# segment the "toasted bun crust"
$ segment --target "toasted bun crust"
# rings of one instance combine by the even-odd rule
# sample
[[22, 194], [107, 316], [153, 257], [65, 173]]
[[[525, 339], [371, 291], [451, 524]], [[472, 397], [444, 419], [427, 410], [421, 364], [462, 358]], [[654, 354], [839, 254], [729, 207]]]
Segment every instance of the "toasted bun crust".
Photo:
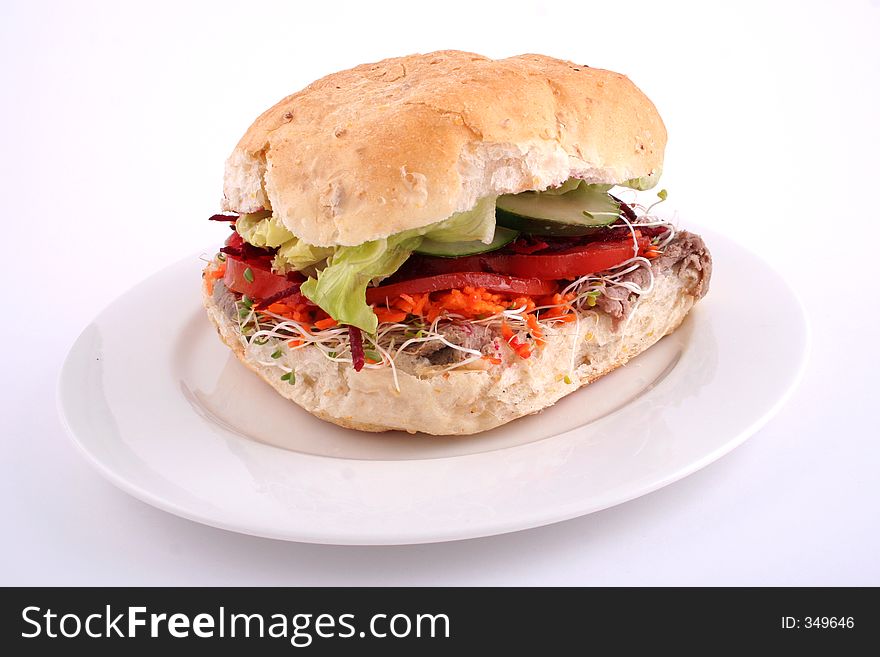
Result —
[[[579, 336], [574, 323], [569, 323], [540, 351], [526, 361], [512, 355], [503, 365], [484, 370], [459, 370], [420, 376], [398, 371], [400, 393], [395, 389], [390, 368], [355, 370], [348, 364], [331, 362], [313, 347], [291, 351], [289, 364], [297, 372], [294, 386], [280, 379], [280, 370], [262, 365], [247, 355], [236, 323], [223, 313], [205, 288], [204, 304], [223, 341], [231, 348], [240, 361], [281, 394], [316, 416], [344, 427], [368, 431], [400, 430], [440, 435], [463, 435], [484, 431], [551, 406], [561, 398], [617, 368], [677, 328], [705, 289], [701, 273], [685, 268], [656, 276], [654, 290], [642, 299], [626, 323], [616, 327], [608, 315], [594, 310], [581, 314]], [[563, 380], [571, 372], [572, 345], [577, 338], [577, 348], [570, 385]]]
[[245, 134], [226, 162], [223, 208], [246, 213], [269, 207], [295, 235], [316, 246], [354, 245], [443, 220], [455, 212], [469, 210], [482, 197], [552, 187], [571, 177], [610, 185], [645, 176], [654, 182], [660, 175], [667, 132], [653, 104], [629, 79], [620, 74], [533, 54], [495, 60], [467, 52], [443, 51], [384, 60], [329, 75], [288, 97], [261, 115]]

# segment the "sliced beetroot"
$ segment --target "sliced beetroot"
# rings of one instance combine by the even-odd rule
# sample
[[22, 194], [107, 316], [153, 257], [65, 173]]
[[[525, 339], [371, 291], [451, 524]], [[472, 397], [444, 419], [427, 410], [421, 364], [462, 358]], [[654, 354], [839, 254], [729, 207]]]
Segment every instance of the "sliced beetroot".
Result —
[[619, 203], [620, 209], [624, 216], [631, 222], [637, 222], [638, 217], [634, 211], [627, 203], [616, 197], [612, 195], [610, 195], [613, 199]]
[[271, 261], [275, 254], [276, 249], [267, 249], [254, 246], [244, 241], [238, 233], [234, 231], [227, 239], [224, 247], [220, 249], [221, 252], [247, 261]]
[[[592, 241], [601, 242], [614, 241], [627, 238], [631, 236], [631, 231], [629, 227], [625, 225], [615, 225], [602, 233], [601, 236]], [[632, 227], [640, 232], [643, 236], [651, 238], [664, 234], [669, 230], [666, 226], [645, 226], [641, 224], [637, 224]]]
[[512, 242], [507, 248], [509, 252], [517, 254], [526, 255], [541, 251], [549, 247], [547, 242], [533, 236], [528, 235], [524, 235]]
[[359, 328], [348, 325], [350, 345], [353, 365], [355, 371], [361, 371], [365, 364], [365, 357], [362, 334]]
[[290, 301], [291, 297], [295, 297], [294, 301], [299, 302], [306, 299], [299, 293], [300, 283], [297, 282], [282, 290], [263, 299], [259, 300], [259, 305], [262, 307], [267, 307], [272, 304], [285, 300]]

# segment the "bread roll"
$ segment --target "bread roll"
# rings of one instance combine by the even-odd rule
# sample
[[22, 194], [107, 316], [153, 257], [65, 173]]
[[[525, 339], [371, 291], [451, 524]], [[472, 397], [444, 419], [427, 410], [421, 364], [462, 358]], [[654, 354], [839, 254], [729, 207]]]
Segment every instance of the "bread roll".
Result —
[[353, 245], [444, 220], [454, 212], [470, 210], [480, 198], [549, 188], [573, 177], [596, 183], [618, 184], [635, 178], [652, 185], [660, 175], [667, 132], [652, 102], [624, 75], [535, 54], [496, 60], [466, 52], [445, 51], [384, 60], [329, 75], [286, 98], [260, 116], [242, 138], [226, 163], [223, 209], [243, 213], [270, 208], [295, 236], [318, 246]]

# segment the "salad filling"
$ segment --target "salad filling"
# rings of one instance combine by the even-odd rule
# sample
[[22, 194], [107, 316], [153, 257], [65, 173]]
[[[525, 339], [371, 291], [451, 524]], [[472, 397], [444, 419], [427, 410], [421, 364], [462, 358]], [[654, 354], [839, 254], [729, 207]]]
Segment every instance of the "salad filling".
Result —
[[[210, 219], [229, 222], [233, 232], [205, 272], [207, 289], [223, 312], [238, 323], [243, 344], [268, 365], [277, 365], [286, 381], [294, 384], [295, 376], [283, 357], [291, 350], [313, 346], [331, 361], [351, 364], [355, 369], [391, 367], [396, 378], [396, 368], [489, 369], [514, 359], [529, 359], [554, 335], [588, 311], [607, 314], [616, 323], [627, 321], [642, 296], [651, 292], [656, 277], [670, 270], [693, 279], [692, 295], [703, 297], [712, 262], [701, 239], [653, 215], [653, 206], [629, 204], [610, 194], [608, 187], [569, 181], [557, 190], [525, 193], [530, 199], [482, 199], [472, 211], [456, 214], [443, 222], [353, 247], [317, 247], [301, 242], [267, 211], [243, 216], [215, 215]], [[536, 207], [548, 209], [511, 219], [497, 204], [513, 211]], [[572, 202], [585, 203], [595, 212], [583, 211], [583, 222], [571, 210]], [[513, 234], [496, 239], [497, 230], [517, 231]], [[557, 197], [550, 203], [542, 203], [541, 194]], [[496, 230], [496, 215], [507, 225]]]

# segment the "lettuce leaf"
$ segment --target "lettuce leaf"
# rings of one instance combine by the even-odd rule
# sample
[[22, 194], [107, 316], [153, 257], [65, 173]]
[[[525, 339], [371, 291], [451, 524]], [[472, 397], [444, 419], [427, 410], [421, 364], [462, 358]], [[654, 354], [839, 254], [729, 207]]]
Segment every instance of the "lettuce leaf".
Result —
[[450, 242], [479, 240], [488, 243], [493, 239], [495, 227], [495, 198], [489, 197], [480, 200], [472, 210], [455, 214], [446, 220], [417, 229], [410, 230], [357, 246], [337, 247], [324, 269], [317, 274], [317, 278], [309, 278], [301, 287], [301, 292], [342, 324], [353, 325], [372, 334], [377, 329], [377, 318], [365, 299], [367, 285], [393, 274], [419, 245], [424, 237], [437, 241]]
[[661, 174], [661, 169], [655, 172], [657, 173], [637, 178], [631, 179], [621, 183], [620, 186], [628, 187], [640, 191], [645, 191], [654, 187], [657, 183]]
[[320, 247], [309, 244], [296, 238], [284, 242], [279, 248], [273, 262], [273, 270], [279, 273], [286, 273], [290, 271], [300, 271], [321, 262], [333, 254], [335, 250], [333, 247]]
[[251, 214], [245, 214], [239, 217], [235, 225], [236, 230], [243, 240], [254, 246], [271, 248], [278, 247], [295, 237], [280, 221], [267, 211]]
[[434, 241], [442, 242], [480, 241], [486, 244], [491, 243], [495, 233], [495, 197], [487, 197], [478, 201], [474, 208], [465, 212], [456, 213], [441, 222], [407, 232], [422, 235]]
[[576, 178], [569, 178], [559, 186], [554, 188], [549, 188], [539, 193], [550, 195], [561, 195], [577, 189], [583, 181]]
[[327, 260], [327, 266], [317, 274], [317, 278], [310, 278], [302, 285], [301, 292], [326, 311], [340, 323], [353, 325], [369, 332], [375, 332], [377, 325], [376, 317], [365, 301], [366, 288], [370, 281], [377, 281], [394, 273], [419, 245], [424, 237], [440, 242], [481, 241], [488, 244], [492, 241], [495, 229], [495, 197], [480, 199], [472, 210], [455, 214], [443, 221], [352, 247], [318, 247], [299, 240], [276, 218], [267, 212], [242, 215], [236, 223], [236, 229], [246, 242], [259, 247], [279, 248], [272, 265], [275, 272], [301, 271]]
[[301, 293], [314, 302], [340, 323], [355, 326], [370, 333], [375, 332], [378, 324], [377, 317], [365, 300], [366, 288], [371, 280], [386, 277], [394, 273], [418, 245], [422, 238], [408, 231], [384, 239], [376, 240], [358, 246], [338, 247], [329, 259], [326, 267], [317, 274], [317, 279], [311, 277], [301, 285]]

